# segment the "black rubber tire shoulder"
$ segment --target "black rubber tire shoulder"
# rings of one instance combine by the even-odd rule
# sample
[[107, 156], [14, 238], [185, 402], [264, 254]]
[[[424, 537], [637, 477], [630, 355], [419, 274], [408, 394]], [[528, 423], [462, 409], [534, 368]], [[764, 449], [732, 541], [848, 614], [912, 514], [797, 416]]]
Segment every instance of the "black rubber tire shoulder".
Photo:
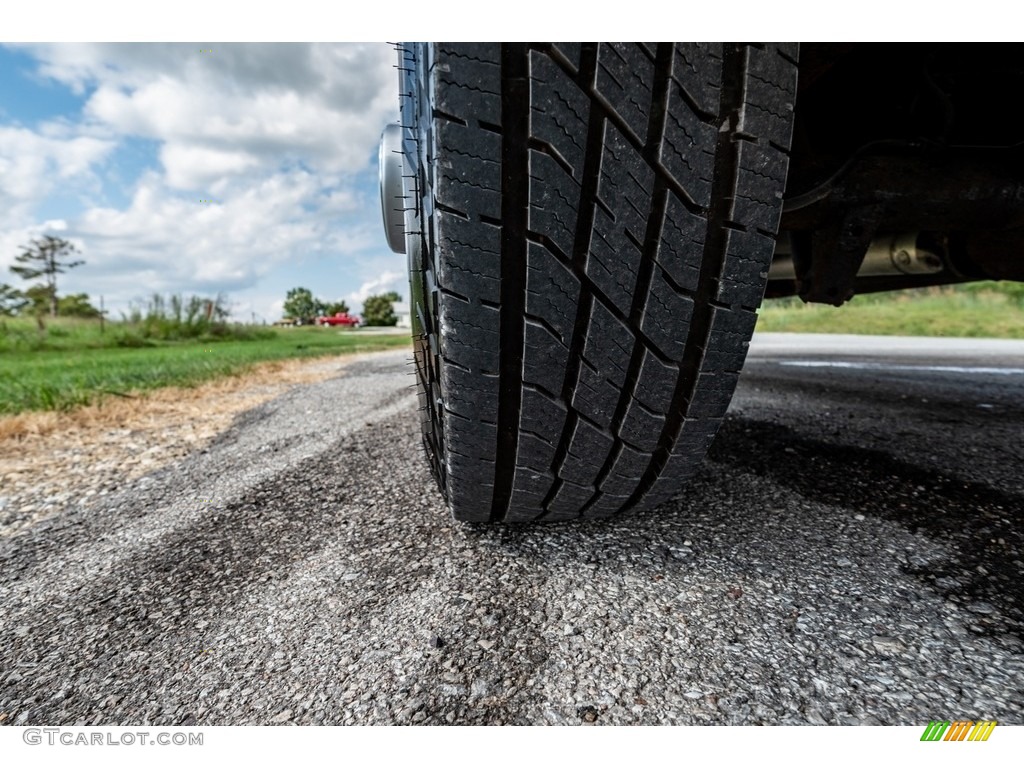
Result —
[[677, 494], [702, 461], [728, 406], [752, 334], [774, 246], [785, 183], [796, 80], [796, 45], [584, 44], [440, 44], [403, 45], [403, 121], [411, 175], [415, 180], [414, 210], [408, 216], [417, 358], [425, 441], [435, 474], [456, 519], [474, 521], [562, 520], [655, 506]]

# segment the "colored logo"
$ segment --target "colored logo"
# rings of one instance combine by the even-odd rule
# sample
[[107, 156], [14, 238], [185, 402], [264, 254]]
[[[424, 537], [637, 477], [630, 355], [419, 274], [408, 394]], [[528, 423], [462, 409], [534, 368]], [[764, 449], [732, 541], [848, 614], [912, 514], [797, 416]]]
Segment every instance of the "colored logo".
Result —
[[920, 740], [925, 741], [987, 741], [992, 732], [997, 724], [997, 721], [980, 721], [976, 723], [972, 721], [931, 721], [926, 728]]

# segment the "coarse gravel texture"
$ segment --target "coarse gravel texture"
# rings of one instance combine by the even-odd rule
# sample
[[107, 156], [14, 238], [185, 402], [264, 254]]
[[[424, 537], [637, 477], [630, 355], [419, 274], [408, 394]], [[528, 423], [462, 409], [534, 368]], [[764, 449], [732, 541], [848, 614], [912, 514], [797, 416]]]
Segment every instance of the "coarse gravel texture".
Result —
[[342, 372], [347, 361], [358, 358], [350, 354], [324, 358], [283, 360], [260, 363], [243, 372], [188, 387], [168, 387], [104, 401], [67, 412], [59, 411], [30, 412], [0, 417], [0, 538], [11, 535], [65, 508], [71, 502], [112, 493], [128, 482], [201, 449], [232, 424], [233, 417], [281, 394], [297, 384], [316, 381]]
[[[651, 513], [619, 520], [517, 527], [466, 526], [450, 522], [423, 458], [407, 352], [376, 354], [348, 365], [344, 376], [302, 386], [242, 415], [209, 446], [100, 498], [82, 499], [0, 541], [0, 722], [39, 725], [403, 724], [920, 724], [939, 717], [1024, 722], [1024, 671], [1020, 610], [1022, 489], [983, 436], [997, 417], [1002, 441], [1024, 435], [1019, 379], [982, 383], [988, 409], [963, 396], [972, 381], [872, 373], [858, 390], [849, 370], [795, 370], [753, 356], [713, 453], [683, 496]], [[940, 430], [954, 417], [959, 444], [989, 452], [967, 464]], [[906, 393], [942, 400], [942, 408], [906, 408]]]

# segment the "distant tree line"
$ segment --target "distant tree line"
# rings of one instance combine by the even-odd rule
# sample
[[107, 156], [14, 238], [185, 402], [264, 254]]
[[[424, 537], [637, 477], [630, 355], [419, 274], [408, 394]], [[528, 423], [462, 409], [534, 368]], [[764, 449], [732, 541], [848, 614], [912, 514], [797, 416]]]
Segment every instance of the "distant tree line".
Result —
[[315, 297], [309, 289], [302, 287], [297, 287], [288, 291], [283, 306], [284, 315], [293, 320], [305, 323], [312, 323], [316, 317], [323, 315], [334, 315], [338, 313], [347, 313], [349, 309], [348, 305], [342, 300], [330, 302]]
[[[350, 307], [342, 300], [328, 302], [315, 297], [309, 289], [302, 287], [296, 287], [288, 291], [283, 306], [283, 312], [287, 318], [304, 323], [312, 323], [316, 317], [324, 315], [330, 316], [341, 312], [348, 313]], [[397, 292], [392, 291], [384, 294], [369, 296], [364, 301], [362, 320], [366, 325], [381, 326], [396, 326], [398, 319], [393, 310], [393, 303], [403, 299]]]

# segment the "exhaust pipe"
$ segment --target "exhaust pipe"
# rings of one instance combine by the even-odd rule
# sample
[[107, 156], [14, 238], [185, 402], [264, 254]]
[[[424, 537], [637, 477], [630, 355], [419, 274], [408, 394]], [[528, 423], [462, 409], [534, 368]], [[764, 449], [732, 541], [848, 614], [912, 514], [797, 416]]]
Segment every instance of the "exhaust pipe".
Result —
[[[927, 275], [942, 272], [945, 262], [936, 251], [930, 248], [918, 232], [878, 236], [871, 242], [858, 270], [856, 277], [868, 277], [902, 275]], [[768, 280], [796, 280], [796, 273], [788, 243], [780, 241], [768, 274]]]

